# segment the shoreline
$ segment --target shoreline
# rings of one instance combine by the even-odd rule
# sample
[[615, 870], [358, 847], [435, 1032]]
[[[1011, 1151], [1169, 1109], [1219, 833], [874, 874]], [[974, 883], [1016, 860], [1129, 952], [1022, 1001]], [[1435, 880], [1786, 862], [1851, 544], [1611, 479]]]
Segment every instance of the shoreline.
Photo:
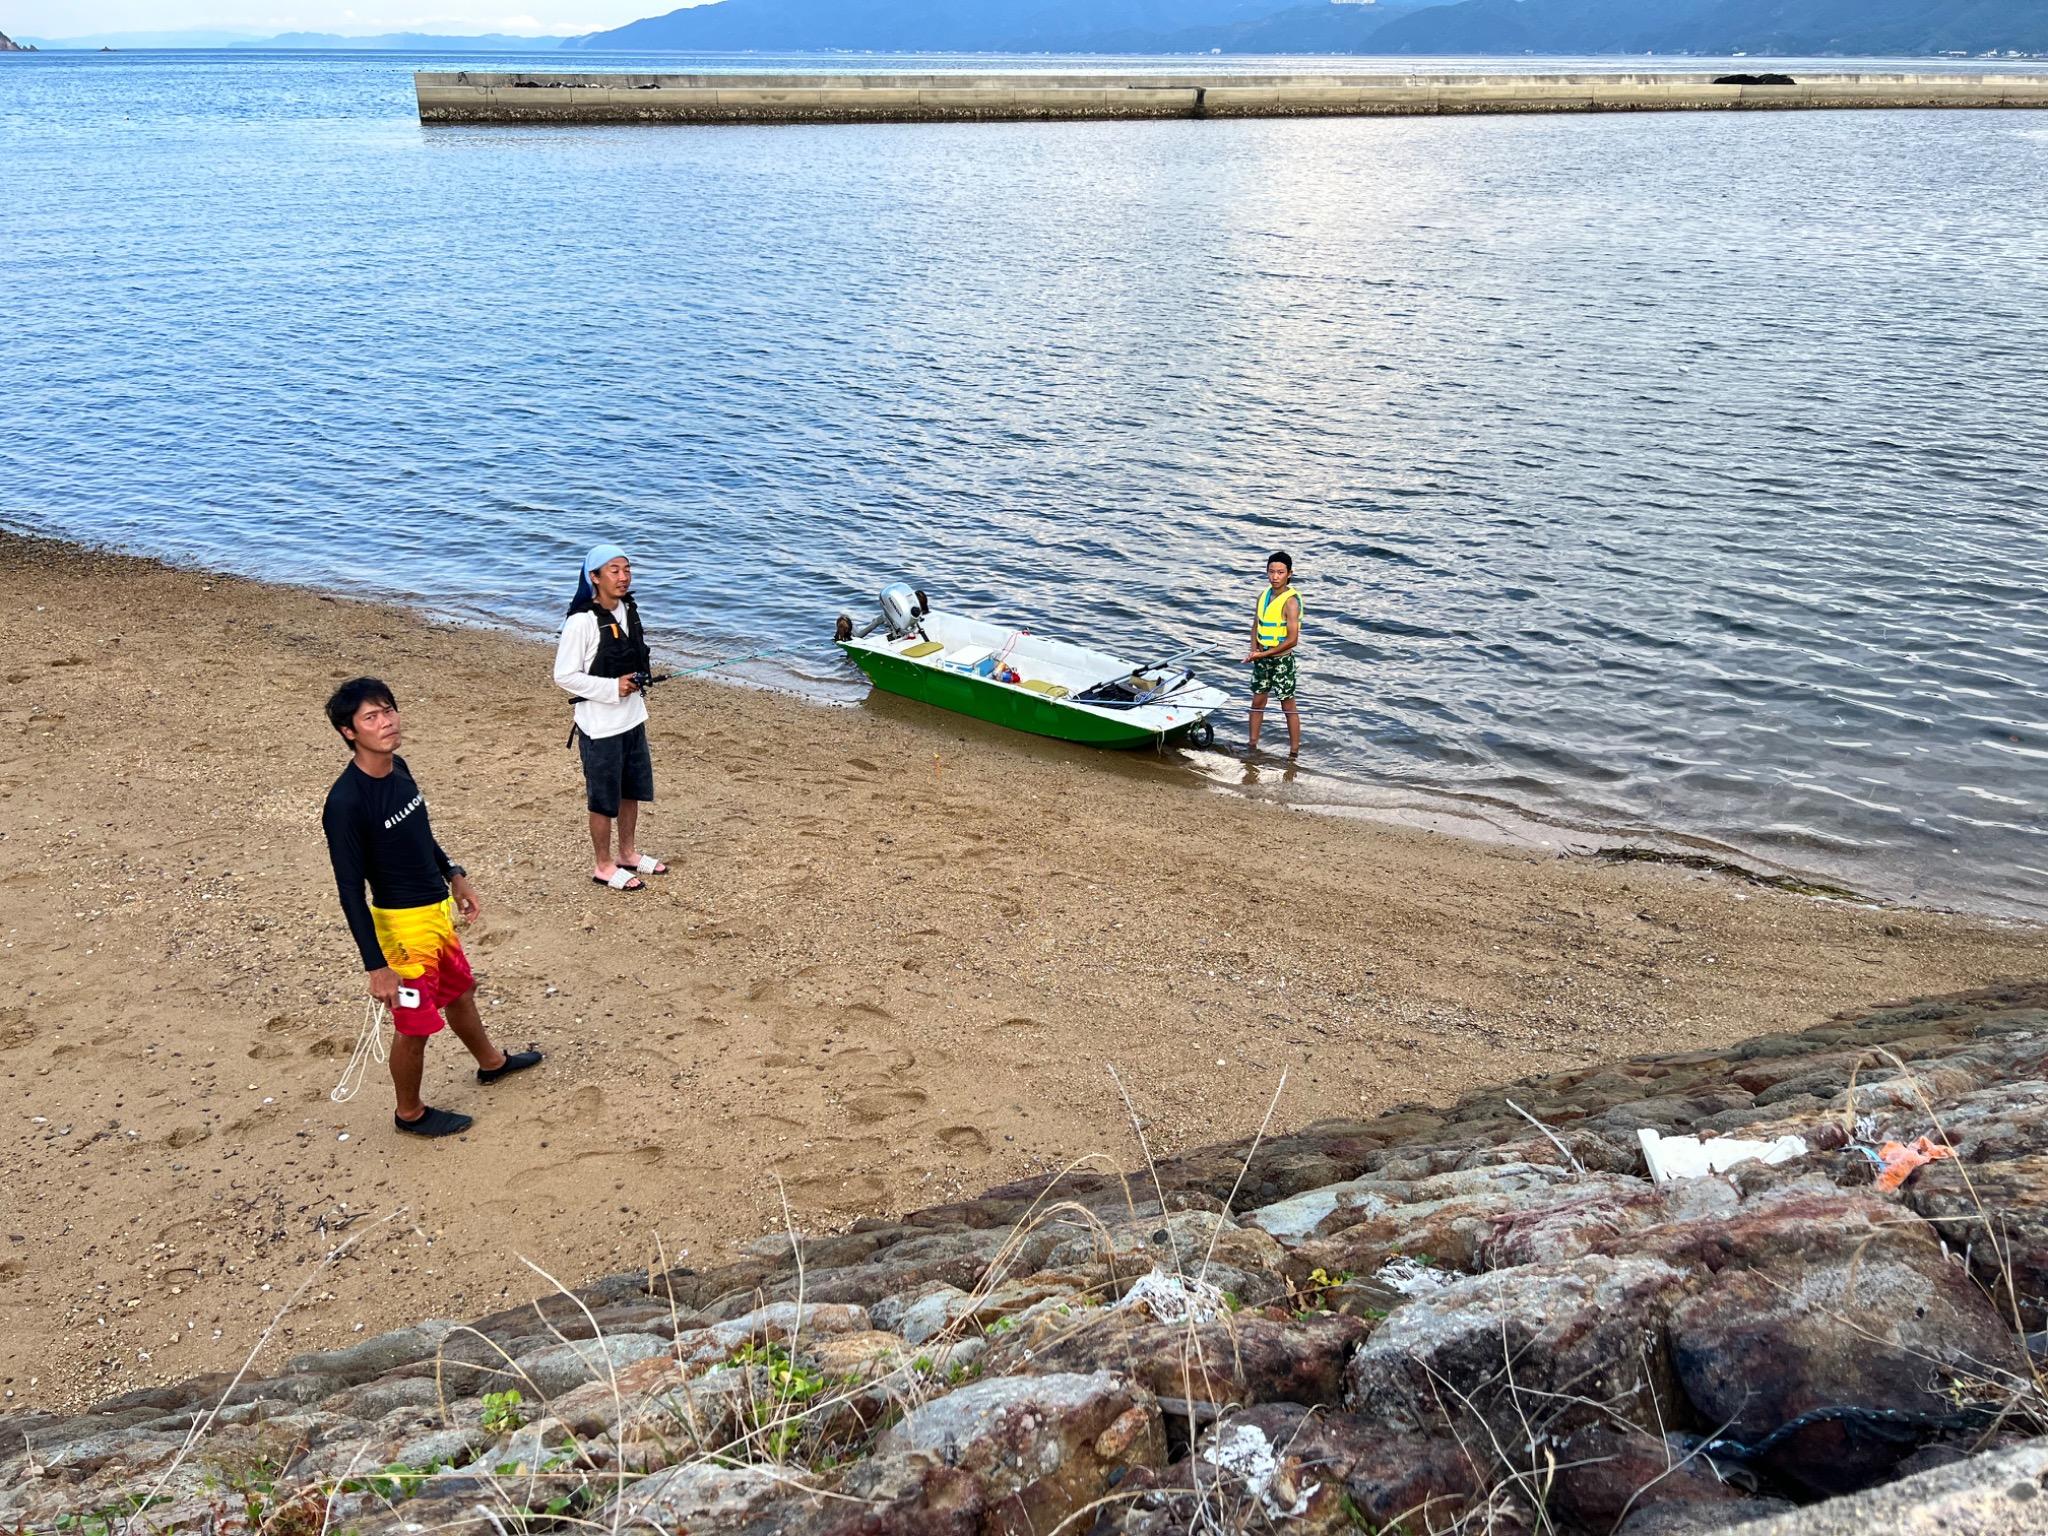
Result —
[[[1252, 1132], [1284, 1070], [1276, 1131], [1637, 1052], [1692, 1049], [1821, 1019], [1843, 1007], [2048, 973], [2048, 932], [2016, 923], [1792, 897], [1678, 869], [1593, 863], [1335, 816], [1287, 817], [1244, 795], [1192, 794], [1176, 774], [1104, 772], [1100, 757], [899, 709], [823, 709], [789, 695], [683, 679], [656, 697], [657, 800], [645, 842], [678, 872], [636, 899], [590, 887], [580, 794], [544, 642], [401, 608], [0, 532], [9, 692], [0, 712], [0, 950], [22, 990], [0, 1008], [5, 1177], [32, 1216], [0, 1233], [1, 1408], [61, 1405], [238, 1364], [261, 1329], [336, 1242], [357, 1237], [268, 1346], [280, 1355], [350, 1340], [406, 1319], [485, 1312], [530, 1282], [521, 1255], [569, 1282], [656, 1259], [709, 1262], [782, 1223], [782, 1190], [805, 1231], [918, 1207], [1096, 1153], [1126, 1162], [1131, 1128], [1104, 1065], [1115, 1064], [1161, 1153]], [[487, 914], [466, 937], [493, 1032], [551, 1053], [528, 1083], [478, 1090], [447, 1042], [429, 1049], [427, 1092], [479, 1118], [455, 1144], [398, 1146], [381, 1078], [344, 1106], [327, 1098], [362, 1020], [363, 994], [317, 834], [318, 804], [342, 759], [318, 709], [333, 680], [367, 669], [392, 681], [440, 841], [475, 873]]]
[[[1589, 860], [1625, 860], [1706, 871], [1745, 884], [1894, 910], [1923, 912], [1986, 922], [2048, 928], [2048, 918], [2008, 908], [1985, 896], [1977, 906], [1963, 901], [1923, 901], [1855, 883], [1830, 871], [1767, 856], [1711, 836], [1651, 825], [1605, 826], [1454, 788], [1300, 766], [1268, 752], [1252, 763], [1236, 751], [1218, 748], [1198, 755], [1184, 750], [1171, 762], [1163, 754], [1097, 753], [1093, 758], [1106, 772], [1160, 773], [1184, 787], [1317, 816], [1356, 821], [1533, 853]], [[657, 647], [657, 653], [688, 669], [700, 683], [773, 694], [819, 710], [863, 709], [873, 703], [920, 719], [925, 710], [875, 693], [863, 677], [846, 678], [843, 695], [803, 686], [808, 679], [772, 658], [804, 650], [837, 657], [828, 639], [770, 649], [767, 677], [724, 670], [762, 659], [750, 656], [721, 661], [678, 646]], [[384, 606], [430, 601], [463, 628], [551, 647], [554, 637], [545, 625], [417, 594], [381, 592], [348, 584], [325, 585], [283, 577], [237, 578], [325, 599]], [[229, 575], [204, 561], [136, 553], [118, 546], [39, 532], [0, 521], [0, 540], [37, 542], [214, 577]], [[1028, 752], [1045, 744], [965, 720], [953, 723]], [[1306, 794], [1275, 793], [1260, 775], [1276, 773], [1283, 791], [1306, 779]]]

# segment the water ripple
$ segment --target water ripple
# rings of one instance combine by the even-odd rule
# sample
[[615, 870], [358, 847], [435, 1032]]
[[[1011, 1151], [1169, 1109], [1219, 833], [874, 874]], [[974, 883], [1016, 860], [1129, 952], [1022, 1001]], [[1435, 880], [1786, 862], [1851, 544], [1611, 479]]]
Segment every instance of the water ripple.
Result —
[[[1309, 608], [1303, 704], [1319, 761], [1359, 783], [1450, 790], [1546, 820], [1679, 834], [1902, 897], [2048, 916], [2041, 844], [2048, 793], [2048, 412], [2048, 139], [2033, 116], [2000, 112], [674, 130], [421, 130], [401, 59], [38, 55], [0, 68], [6, 339], [0, 350], [0, 518], [162, 553], [551, 625], [577, 551], [603, 533], [637, 548], [650, 611], [693, 657], [815, 637], [900, 572], [960, 605], [1049, 629], [1240, 642], [1265, 549], [1292, 548]], [[859, 691], [822, 656], [793, 662], [784, 679], [829, 698]]]

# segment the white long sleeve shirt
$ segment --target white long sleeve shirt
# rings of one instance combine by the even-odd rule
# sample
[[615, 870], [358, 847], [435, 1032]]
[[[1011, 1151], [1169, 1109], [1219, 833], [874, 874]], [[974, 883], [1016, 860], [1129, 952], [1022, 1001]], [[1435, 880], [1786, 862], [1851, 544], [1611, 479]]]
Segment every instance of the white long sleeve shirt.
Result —
[[[575, 698], [575, 723], [585, 736], [598, 740], [627, 732], [648, 720], [644, 695], [637, 691], [621, 699], [618, 679], [591, 675], [588, 670], [597, 653], [600, 627], [595, 612], [587, 610], [569, 616], [559, 639], [553, 672], [554, 682]], [[609, 610], [620, 623], [625, 622], [622, 610]]]

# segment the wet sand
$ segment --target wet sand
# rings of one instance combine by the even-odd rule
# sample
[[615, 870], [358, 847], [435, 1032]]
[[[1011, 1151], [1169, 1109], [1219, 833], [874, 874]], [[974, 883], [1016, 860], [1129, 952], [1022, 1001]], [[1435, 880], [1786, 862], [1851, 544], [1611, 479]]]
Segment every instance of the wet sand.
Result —
[[[642, 838], [676, 873], [629, 897], [590, 884], [577, 768], [546, 644], [383, 607], [0, 535], [0, 960], [9, 983], [0, 998], [0, 1378], [7, 1407], [73, 1405], [134, 1386], [235, 1365], [324, 1253], [354, 1237], [279, 1327], [265, 1361], [425, 1316], [474, 1316], [544, 1287], [521, 1256], [570, 1282], [683, 1251], [706, 1260], [781, 1224], [781, 1191], [807, 1231], [928, 1204], [1093, 1151], [1128, 1165], [1139, 1153], [1106, 1064], [1115, 1064], [1161, 1150], [1252, 1131], [1285, 1069], [1277, 1126], [1372, 1111], [1542, 1070], [1804, 1026], [1842, 1007], [2044, 973], [2043, 930], [1815, 900], [1679, 869], [1611, 865], [1289, 810], [890, 701], [843, 709], [687, 680], [656, 693], [652, 728], [660, 794]], [[467, 1138], [431, 1145], [398, 1138], [381, 1075], [348, 1105], [328, 1100], [362, 1022], [364, 991], [319, 841], [319, 804], [345, 757], [319, 710], [333, 681], [366, 670], [393, 684], [440, 841], [471, 869], [486, 911], [467, 936], [486, 1020], [503, 1043], [549, 1051], [541, 1070], [481, 1089], [452, 1038], [429, 1049], [427, 1097], [478, 1116]]]

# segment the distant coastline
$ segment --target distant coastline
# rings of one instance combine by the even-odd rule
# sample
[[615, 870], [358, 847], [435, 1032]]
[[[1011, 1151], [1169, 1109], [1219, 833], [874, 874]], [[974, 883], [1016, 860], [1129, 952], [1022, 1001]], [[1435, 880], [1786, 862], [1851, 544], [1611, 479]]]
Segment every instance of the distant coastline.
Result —
[[451, 35], [413, 31], [355, 35], [303, 31], [266, 35], [244, 30], [126, 32], [34, 41], [51, 48], [201, 48], [434, 53], [666, 52], [694, 54], [994, 54], [1030, 57], [1252, 57], [1926, 59], [1996, 61], [2048, 58], [2048, 15], [2012, 0], [1897, 0], [1875, 15], [1859, 0], [1571, 0], [1185, 0], [1168, 10], [1117, 0], [1082, 9], [1053, 6], [1046, 0], [987, 0], [973, 8], [943, 5], [934, 0], [878, 0], [853, 8], [834, 0], [715, 0], [577, 36]]

